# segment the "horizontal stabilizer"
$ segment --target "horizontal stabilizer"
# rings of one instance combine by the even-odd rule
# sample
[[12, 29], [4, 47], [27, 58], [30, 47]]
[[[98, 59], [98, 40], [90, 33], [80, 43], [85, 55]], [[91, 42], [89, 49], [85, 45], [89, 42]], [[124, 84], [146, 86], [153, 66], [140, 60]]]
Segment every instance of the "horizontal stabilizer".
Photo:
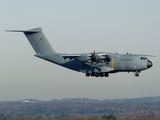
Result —
[[38, 29], [33, 30], [35, 29], [32, 30], [5, 30], [8, 32], [18, 32], [31, 33], [37, 33], [42, 31], [40, 28]]

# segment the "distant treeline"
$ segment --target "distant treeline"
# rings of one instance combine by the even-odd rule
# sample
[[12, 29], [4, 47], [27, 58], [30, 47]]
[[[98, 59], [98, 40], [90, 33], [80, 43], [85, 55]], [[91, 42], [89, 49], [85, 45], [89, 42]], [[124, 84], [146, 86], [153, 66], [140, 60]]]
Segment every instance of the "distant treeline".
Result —
[[51, 117], [59, 117], [80, 116], [85, 116], [83, 115], [92, 116], [113, 115], [119, 116], [132, 117], [137, 116], [135, 117], [142, 116], [150, 116], [155, 117], [160, 116], [160, 97], [149, 97], [147, 98], [128, 99], [112, 100], [99, 100], [84, 98], [64, 99], [60, 100], [42, 101], [32, 99], [28, 99], [20, 101], [10, 102], [0, 102], [0, 118], [8, 117], [27, 116], [32, 116], [36, 117], [40, 116]]

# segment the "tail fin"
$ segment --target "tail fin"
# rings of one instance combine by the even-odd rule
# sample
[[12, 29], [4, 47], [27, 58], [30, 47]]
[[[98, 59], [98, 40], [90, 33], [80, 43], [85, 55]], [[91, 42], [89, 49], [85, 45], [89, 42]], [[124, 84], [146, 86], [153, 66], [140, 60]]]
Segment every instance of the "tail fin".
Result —
[[42, 54], [43, 53], [50, 52], [54, 53], [54, 51], [47, 39], [43, 33], [41, 28], [33, 28], [35, 29], [25, 30], [8, 30], [11, 32], [23, 32], [32, 46], [36, 53]]

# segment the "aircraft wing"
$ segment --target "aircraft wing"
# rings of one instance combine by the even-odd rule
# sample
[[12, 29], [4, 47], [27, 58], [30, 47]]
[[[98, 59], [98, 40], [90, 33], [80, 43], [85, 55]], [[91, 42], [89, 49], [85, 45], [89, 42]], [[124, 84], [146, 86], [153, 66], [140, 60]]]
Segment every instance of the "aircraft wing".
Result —
[[69, 58], [70, 59], [75, 59], [82, 62], [88, 62], [86, 61], [91, 60], [91, 57], [87, 55], [89, 54], [62, 54], [61, 56], [65, 59]]
[[110, 57], [111, 56], [109, 56], [105, 53], [100, 52], [102, 53], [97, 53], [94, 51], [93, 53], [89, 53], [79, 54], [61, 54], [60, 56], [64, 58], [65, 59], [69, 58], [70, 59], [75, 59], [82, 62], [88, 62], [90, 60], [91, 63], [96, 62], [98, 63], [100, 60], [106, 60], [110, 61], [111, 60]]
[[144, 56], [153, 57], [157, 57], [155, 55], [151, 55], [139, 54], [132, 54], [134, 57], [134, 55], [137, 56]]

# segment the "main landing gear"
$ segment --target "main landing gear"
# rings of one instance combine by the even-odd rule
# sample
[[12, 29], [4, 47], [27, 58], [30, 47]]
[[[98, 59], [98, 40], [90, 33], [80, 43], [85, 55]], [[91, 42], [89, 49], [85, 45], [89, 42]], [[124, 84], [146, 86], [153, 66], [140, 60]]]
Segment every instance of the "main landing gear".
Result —
[[90, 77], [108, 77], [110, 75], [107, 73], [86, 73], [86, 76], [88, 77], [92, 76]]

